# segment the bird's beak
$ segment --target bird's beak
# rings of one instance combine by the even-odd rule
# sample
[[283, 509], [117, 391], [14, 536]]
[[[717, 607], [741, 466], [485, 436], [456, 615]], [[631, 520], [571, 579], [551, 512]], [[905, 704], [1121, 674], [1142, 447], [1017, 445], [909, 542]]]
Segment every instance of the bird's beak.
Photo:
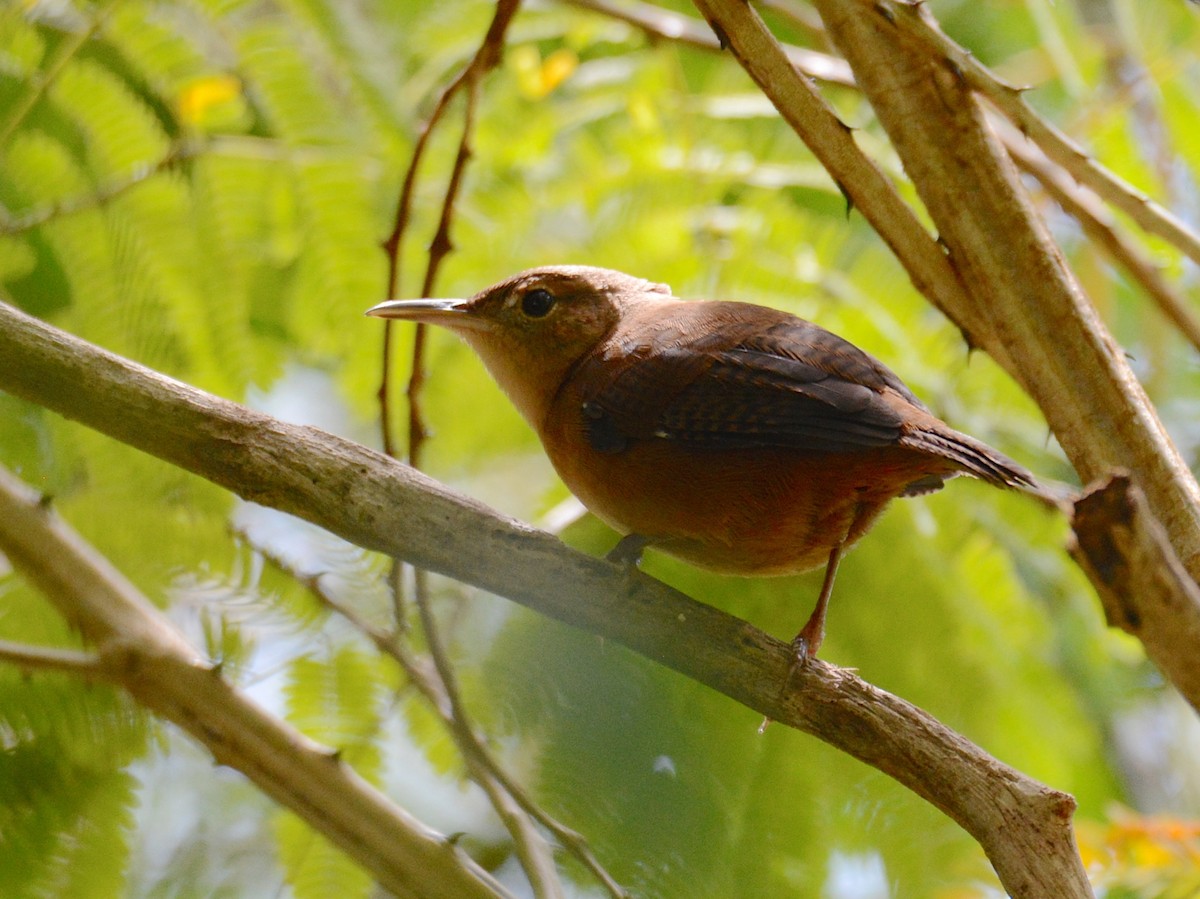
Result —
[[486, 330], [490, 329], [490, 321], [472, 313], [466, 300], [452, 299], [419, 299], [415, 300], [388, 300], [367, 310], [366, 315], [389, 319], [404, 320], [447, 327], [453, 329]]

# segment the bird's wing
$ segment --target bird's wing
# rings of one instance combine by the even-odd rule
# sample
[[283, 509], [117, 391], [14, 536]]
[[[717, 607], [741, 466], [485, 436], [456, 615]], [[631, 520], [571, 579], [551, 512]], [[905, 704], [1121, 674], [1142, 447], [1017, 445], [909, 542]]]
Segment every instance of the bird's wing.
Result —
[[883, 395], [889, 390], [920, 409], [920, 403], [894, 374], [867, 353], [814, 324], [779, 312], [764, 317], [762, 309], [739, 315], [735, 304], [706, 304], [720, 307], [720, 319], [706, 326], [703, 309], [692, 312], [701, 322], [643, 333], [600, 356], [585, 361], [578, 371], [585, 428], [592, 447], [602, 452], [620, 452], [635, 440], [664, 439], [705, 448], [787, 447], [815, 452], [837, 452], [895, 444], [901, 436], [903, 416]]

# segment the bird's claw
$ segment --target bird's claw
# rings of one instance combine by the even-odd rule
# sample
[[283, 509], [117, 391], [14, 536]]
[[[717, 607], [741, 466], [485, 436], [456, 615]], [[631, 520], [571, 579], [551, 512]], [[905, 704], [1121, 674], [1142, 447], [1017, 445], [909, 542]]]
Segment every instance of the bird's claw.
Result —
[[605, 556], [606, 560], [629, 569], [634, 569], [639, 565], [645, 548], [650, 543], [650, 539], [640, 534], [632, 533], [622, 537], [616, 545]]
[[808, 636], [802, 631], [791, 641], [792, 663], [789, 669], [789, 681], [793, 674], [804, 668], [815, 654], [810, 651], [810, 642]]

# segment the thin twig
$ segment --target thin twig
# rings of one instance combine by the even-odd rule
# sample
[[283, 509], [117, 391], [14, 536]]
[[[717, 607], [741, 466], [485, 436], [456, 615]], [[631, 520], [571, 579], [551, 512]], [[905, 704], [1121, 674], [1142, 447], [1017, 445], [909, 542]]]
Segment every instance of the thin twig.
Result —
[[[517, 854], [537, 899], [562, 899], [563, 887], [551, 850], [520, 803], [493, 775], [496, 766], [472, 732], [450, 660], [433, 614], [426, 571], [414, 569], [414, 595], [429, 651], [440, 681], [440, 691], [449, 706], [448, 724], [469, 768], [512, 837]], [[429, 247], [428, 261], [422, 287], [422, 297], [431, 295], [442, 262], [453, 249], [451, 234], [454, 213], [470, 151], [482, 76], [499, 61], [506, 26], [518, 4], [499, 4], [493, 24], [475, 57], [464, 71], [461, 84], [467, 88], [461, 136], [443, 200], [438, 225]], [[425, 381], [426, 327], [417, 325], [407, 391], [408, 409], [408, 463], [419, 469], [427, 431], [422, 414], [421, 395]], [[400, 234], [392, 250], [398, 254]]]
[[122, 178], [111, 182], [86, 195], [57, 201], [32, 210], [15, 217], [0, 216], [0, 235], [10, 235], [24, 232], [42, 226], [53, 220], [104, 205], [162, 172], [169, 170], [182, 161], [193, 157], [197, 151], [193, 145], [182, 143], [174, 143], [157, 162], [140, 165]]
[[[388, 259], [387, 298], [398, 295], [401, 275], [401, 248], [410, 221], [413, 198], [419, 166], [424, 157], [430, 138], [454, 97], [466, 84], [478, 81], [500, 62], [505, 34], [521, 0], [498, 0], [495, 14], [481, 45], [462, 71], [444, 88], [418, 135], [408, 169], [405, 174], [391, 232], [383, 244]], [[379, 393], [382, 439], [385, 453], [395, 457], [395, 443], [391, 436], [390, 417], [390, 383], [392, 338], [390, 323], [384, 323], [383, 371]], [[417, 326], [417, 343], [423, 339], [423, 327]]]
[[[473, 131], [480, 90], [479, 79], [472, 79], [468, 85], [461, 136], [443, 201], [437, 229], [429, 246], [429, 258], [422, 286], [422, 296], [431, 296], [443, 259], [453, 250], [451, 232], [456, 202], [460, 192], [466, 165], [471, 156], [470, 141]], [[409, 464], [420, 468], [423, 447], [428, 434], [422, 414], [421, 397], [426, 377], [424, 361], [426, 341], [426, 327], [419, 324], [414, 340], [410, 377], [406, 391], [409, 411], [408, 446]]]
[[[552, 851], [514, 795], [493, 774], [496, 766], [472, 732], [458, 691], [451, 664], [439, 636], [430, 603], [426, 572], [414, 570], [414, 589], [417, 605], [438, 678], [436, 708], [442, 711], [468, 766], [514, 840], [515, 849], [537, 898], [560, 899], [564, 894]], [[404, 182], [393, 229], [385, 245], [389, 255], [389, 296], [397, 293], [402, 242], [410, 217], [417, 170], [430, 136], [454, 96], [466, 87], [466, 97], [462, 133], [444, 197], [437, 228], [429, 246], [428, 262], [422, 287], [422, 296], [430, 296], [442, 262], [453, 248], [451, 232], [455, 207], [469, 154], [482, 77], [499, 63], [506, 31], [520, 0], [500, 0], [492, 24], [472, 60], [443, 92], [419, 138]], [[419, 469], [427, 432], [420, 403], [425, 377], [426, 327], [416, 326], [408, 387], [408, 462]], [[390, 368], [387, 357], [380, 391], [385, 447], [390, 444], [388, 406]], [[398, 623], [405, 619], [399, 591], [400, 572], [393, 567], [392, 577]]]
[[417, 586], [415, 591], [416, 603], [429, 652], [439, 679], [442, 692], [449, 706], [449, 725], [467, 762], [512, 836], [519, 857], [537, 899], [563, 899], [562, 885], [549, 848], [511, 795], [496, 782], [491, 773], [495, 766], [490, 760], [484, 762], [480, 757], [487, 754], [472, 731], [453, 667], [441, 637], [429, 594], [426, 571], [418, 568], [415, 572]]
[[1126, 213], [1143, 229], [1164, 239], [1200, 265], [1200, 235], [1163, 207], [1110, 170], [1028, 105], [1023, 96], [1026, 90], [1006, 83], [942, 31], [924, 3], [900, 2], [896, 0], [879, 0], [879, 8], [912, 38], [931, 47], [951, 64], [972, 90], [984, 97], [1074, 178], [1110, 204]]
[[1104, 250], [1138, 282], [1164, 315], [1170, 319], [1196, 350], [1200, 352], [1200, 323], [1187, 301], [1164, 276], [1162, 272], [1119, 227], [1108, 209], [1093, 192], [1080, 186], [1066, 173], [1033, 148], [1011, 127], [998, 130], [1007, 150], [1019, 167], [1035, 177], [1062, 208], [1077, 221], [1090, 239]]
[[[499, 63], [508, 26], [521, 0], [499, 0], [495, 14], [482, 42], [470, 61], [443, 90], [420, 131], [404, 178], [391, 232], [383, 244], [388, 262], [386, 297], [395, 297], [399, 292], [402, 246], [410, 222], [417, 175], [431, 136], [457, 93], [465, 86], [470, 87], [463, 131], [435, 236], [430, 247], [430, 260], [423, 283], [423, 295], [427, 296], [432, 289], [440, 263], [452, 245], [449, 234], [453, 205], [458, 193], [463, 170], [469, 157], [469, 142], [477, 96], [477, 86], [484, 75]], [[408, 460], [415, 467], [419, 467], [420, 453], [426, 434], [420, 403], [424, 374], [425, 324], [415, 326], [410, 377], [407, 387], [408, 415]], [[377, 393], [380, 409], [380, 425], [383, 448], [387, 455], [396, 457], [396, 445], [392, 435], [391, 388], [393, 333], [390, 320], [384, 326], [381, 382]], [[389, 577], [393, 600], [393, 611], [399, 632], [406, 630], [408, 617], [403, 586], [403, 565], [395, 561]]]
[[[561, 0], [567, 4], [592, 11], [633, 26], [652, 38], [667, 40], [706, 50], [722, 50], [719, 40], [706, 23], [695, 18], [677, 13], [643, 2], [617, 4], [602, 0]], [[785, 45], [785, 51], [790, 62], [806, 75], [826, 82], [853, 86], [853, 76], [847, 63], [838, 57], [803, 47]]]
[[0, 660], [26, 671], [39, 670], [50, 670], [103, 679], [110, 679], [111, 674], [102, 657], [92, 653], [53, 647], [34, 646], [0, 639]]

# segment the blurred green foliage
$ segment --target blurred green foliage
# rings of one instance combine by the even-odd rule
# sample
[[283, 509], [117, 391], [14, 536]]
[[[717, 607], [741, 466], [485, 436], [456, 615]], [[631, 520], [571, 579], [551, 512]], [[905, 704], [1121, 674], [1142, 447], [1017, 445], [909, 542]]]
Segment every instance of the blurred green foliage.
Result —
[[[204, 389], [376, 443], [381, 326], [360, 313], [385, 296], [385, 238], [416, 132], [435, 95], [475, 49], [493, 10], [486, 1], [143, 0], [61, 3], [10, 0], [0, 8], [0, 296], [62, 328]], [[648, 38], [621, 23], [562, 4], [535, 3], [517, 15], [504, 64], [487, 80], [439, 293], [465, 296], [525, 266], [569, 262], [612, 266], [672, 284], [680, 295], [746, 299], [810, 316], [888, 361], [941, 416], [1053, 478], [1071, 476], [1033, 404], [917, 295], [894, 260], [731, 60]], [[880, 774], [778, 725], [759, 737], [754, 714], [631, 653], [449, 583], [437, 592], [471, 708], [513, 771], [555, 815], [586, 835], [618, 878], [643, 897], [984, 896], [997, 888], [980, 850], [954, 824]], [[1200, 817], [1196, 770], [1134, 770], [1116, 733], [1127, 710], [1158, 701], [1162, 688], [1132, 642], [1106, 632], [1091, 591], [1064, 554], [1065, 525], [1023, 499], [961, 481], [939, 494], [897, 504], [843, 564], [823, 656], [924, 707], [1001, 759], [1079, 798], [1093, 867], [1115, 896], [1151, 881], [1164, 896], [1178, 878], [1145, 879], [1157, 856], [1113, 856], [1103, 823], [1113, 803]], [[511, 849], [477, 797], [457, 784], [462, 768], [444, 732], [364, 640], [230, 530], [248, 510], [216, 487], [0, 393], [0, 459], [36, 487], [241, 684], [440, 829], [460, 831], [488, 863], [503, 864]], [[294, 896], [369, 896], [369, 880], [301, 823], [246, 791], [211, 787], [218, 774], [111, 691], [46, 674], [27, 678], [0, 664], [0, 894], [7, 896], [242, 896], [288, 888]], [[945, 29], [1012, 81], [1038, 85], [1027, 98], [1126, 178], [1183, 213], [1200, 208], [1200, 20], [1187, 3], [1088, 0], [968, 3], [934, 2]], [[432, 473], [510, 513], [537, 521], [566, 497], [531, 435], [463, 345], [432, 333], [424, 407], [433, 436], [424, 454]], [[1046, 213], [1088, 291], [1123, 343], [1189, 461], [1200, 444], [1200, 365], [1142, 295], [1051, 207]], [[784, 638], [807, 617], [820, 574], [770, 582], [717, 578], [650, 553], [647, 570]], [[332, 572], [361, 615], [386, 623], [385, 563], [278, 522], [237, 528], [308, 574]], [[429, 147], [401, 260], [402, 294], [417, 291], [458, 135], [457, 105]], [[17, 576], [0, 567], [0, 637], [37, 644], [74, 645], [78, 638]], [[865, 103], [849, 89], [828, 89], [833, 104], [898, 180], [903, 177]], [[1170, 247], [1146, 240], [1145, 251], [1194, 297], [1197, 275]], [[605, 552], [616, 536], [584, 517], [564, 537], [589, 552]], [[406, 379], [411, 334], [399, 329], [395, 385]], [[783, 37], [805, 37], [774, 15]], [[1165, 739], [1188, 737], [1167, 718]], [[1147, 790], [1155, 776], [1176, 792]]]

